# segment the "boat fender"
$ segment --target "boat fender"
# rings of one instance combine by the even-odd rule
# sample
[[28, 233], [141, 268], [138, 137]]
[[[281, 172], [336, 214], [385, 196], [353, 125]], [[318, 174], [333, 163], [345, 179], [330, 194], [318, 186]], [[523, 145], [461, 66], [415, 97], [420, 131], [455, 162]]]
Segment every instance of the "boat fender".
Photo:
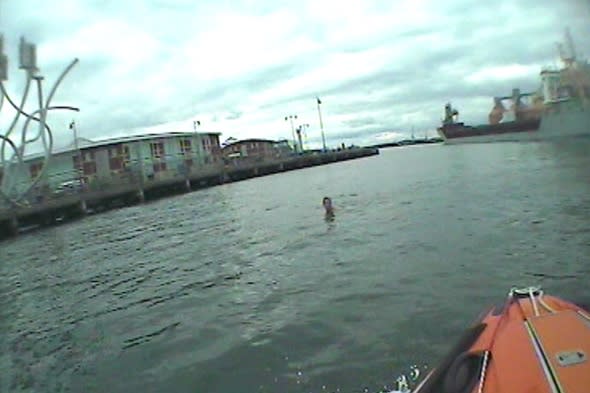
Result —
[[443, 382], [443, 393], [468, 393], [472, 391], [479, 377], [482, 361], [482, 355], [468, 352], [463, 352], [456, 358], [446, 372]]

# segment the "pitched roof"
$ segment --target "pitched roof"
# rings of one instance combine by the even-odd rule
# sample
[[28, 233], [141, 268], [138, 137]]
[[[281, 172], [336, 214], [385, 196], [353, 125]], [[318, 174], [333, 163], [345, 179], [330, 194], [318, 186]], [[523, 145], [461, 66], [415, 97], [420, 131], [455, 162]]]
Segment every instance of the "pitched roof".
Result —
[[[78, 151], [78, 149], [86, 149], [107, 146], [115, 144], [133, 142], [145, 140], [161, 139], [179, 137], [191, 137], [196, 135], [222, 135], [218, 132], [168, 132], [164, 133], [157, 133], [143, 134], [109, 138], [95, 141], [81, 137], [77, 139], [78, 147], [74, 142], [64, 147], [53, 149], [52, 154], [55, 155]], [[45, 152], [39, 152], [22, 157], [27, 161], [45, 157]]]

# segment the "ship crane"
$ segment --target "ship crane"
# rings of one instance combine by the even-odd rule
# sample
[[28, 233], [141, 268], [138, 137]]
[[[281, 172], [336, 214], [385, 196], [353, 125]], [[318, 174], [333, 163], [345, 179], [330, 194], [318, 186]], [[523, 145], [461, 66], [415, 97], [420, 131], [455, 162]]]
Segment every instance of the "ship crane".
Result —
[[[519, 88], [514, 88], [511, 96], [494, 97], [494, 106], [489, 114], [488, 118], [490, 124], [499, 124], [503, 118], [505, 113], [510, 111], [513, 112], [516, 120], [521, 120], [530, 117], [528, 113], [531, 109], [521, 101], [523, 97], [535, 96], [535, 93], [521, 93]], [[504, 106], [503, 101], [510, 100], [512, 103], [509, 110]]]
[[565, 45], [560, 43], [557, 44], [560, 58], [565, 66], [561, 73], [562, 92], [563, 90], [566, 96], [573, 97], [578, 97], [582, 99], [584, 103], [587, 103], [590, 97], [590, 75], [588, 72], [589, 63], [585, 62], [578, 62], [577, 55], [574, 43], [569, 29], [565, 29]]
[[569, 28], [565, 28], [565, 43], [556, 43], [558, 52], [560, 59], [564, 64], [568, 68], [572, 66], [576, 63], [577, 57], [576, 50]]
[[494, 106], [489, 114], [488, 118], [490, 124], [499, 124], [503, 117], [505, 112], [507, 112], [507, 110], [504, 106], [502, 102], [502, 97], [494, 97]]
[[558, 53], [561, 60], [566, 66], [570, 66], [573, 62], [567, 55], [563, 45], [562, 43], [556, 43]]
[[445, 116], [443, 120], [443, 124], [451, 124], [455, 123], [458, 118], [459, 114], [458, 110], [452, 107], [451, 103], [447, 103], [445, 106]]

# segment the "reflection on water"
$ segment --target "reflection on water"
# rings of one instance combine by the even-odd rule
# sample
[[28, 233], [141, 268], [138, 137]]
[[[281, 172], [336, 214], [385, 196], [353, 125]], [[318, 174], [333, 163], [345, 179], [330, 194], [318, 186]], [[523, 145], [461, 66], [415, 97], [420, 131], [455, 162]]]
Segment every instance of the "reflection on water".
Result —
[[334, 212], [329, 212], [331, 213], [325, 213], [324, 218], [324, 219], [328, 225], [328, 228], [331, 229], [335, 226], [334, 222], [335, 220], [335, 216]]
[[[501, 144], [385, 149], [380, 156], [255, 179], [98, 215], [2, 243], [0, 251], [0, 391], [219, 392], [345, 392], [394, 390], [398, 376], [404, 375], [410, 387], [428, 372], [422, 365], [434, 365], [447, 350], [450, 341], [485, 307], [498, 301], [511, 286], [542, 285], [546, 291], [569, 299], [590, 297], [590, 290], [583, 280], [590, 272], [587, 261], [590, 247], [590, 140], [567, 144]], [[337, 201], [337, 217], [325, 217], [318, 203], [327, 194]]]

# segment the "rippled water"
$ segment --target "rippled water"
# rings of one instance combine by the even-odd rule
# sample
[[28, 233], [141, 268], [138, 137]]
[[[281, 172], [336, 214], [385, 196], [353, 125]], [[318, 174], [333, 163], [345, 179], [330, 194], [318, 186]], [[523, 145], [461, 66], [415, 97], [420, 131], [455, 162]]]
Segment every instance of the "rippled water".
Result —
[[[382, 390], [413, 365], [434, 365], [456, 336], [486, 306], [501, 299], [512, 285], [542, 284], [548, 292], [574, 300], [590, 300], [590, 139], [550, 143], [426, 146], [383, 150], [380, 156], [249, 180], [98, 215], [0, 243], [0, 391], [33, 392], [349, 392]], [[321, 205], [323, 195], [332, 196], [336, 209], [335, 221], [325, 221]]]

